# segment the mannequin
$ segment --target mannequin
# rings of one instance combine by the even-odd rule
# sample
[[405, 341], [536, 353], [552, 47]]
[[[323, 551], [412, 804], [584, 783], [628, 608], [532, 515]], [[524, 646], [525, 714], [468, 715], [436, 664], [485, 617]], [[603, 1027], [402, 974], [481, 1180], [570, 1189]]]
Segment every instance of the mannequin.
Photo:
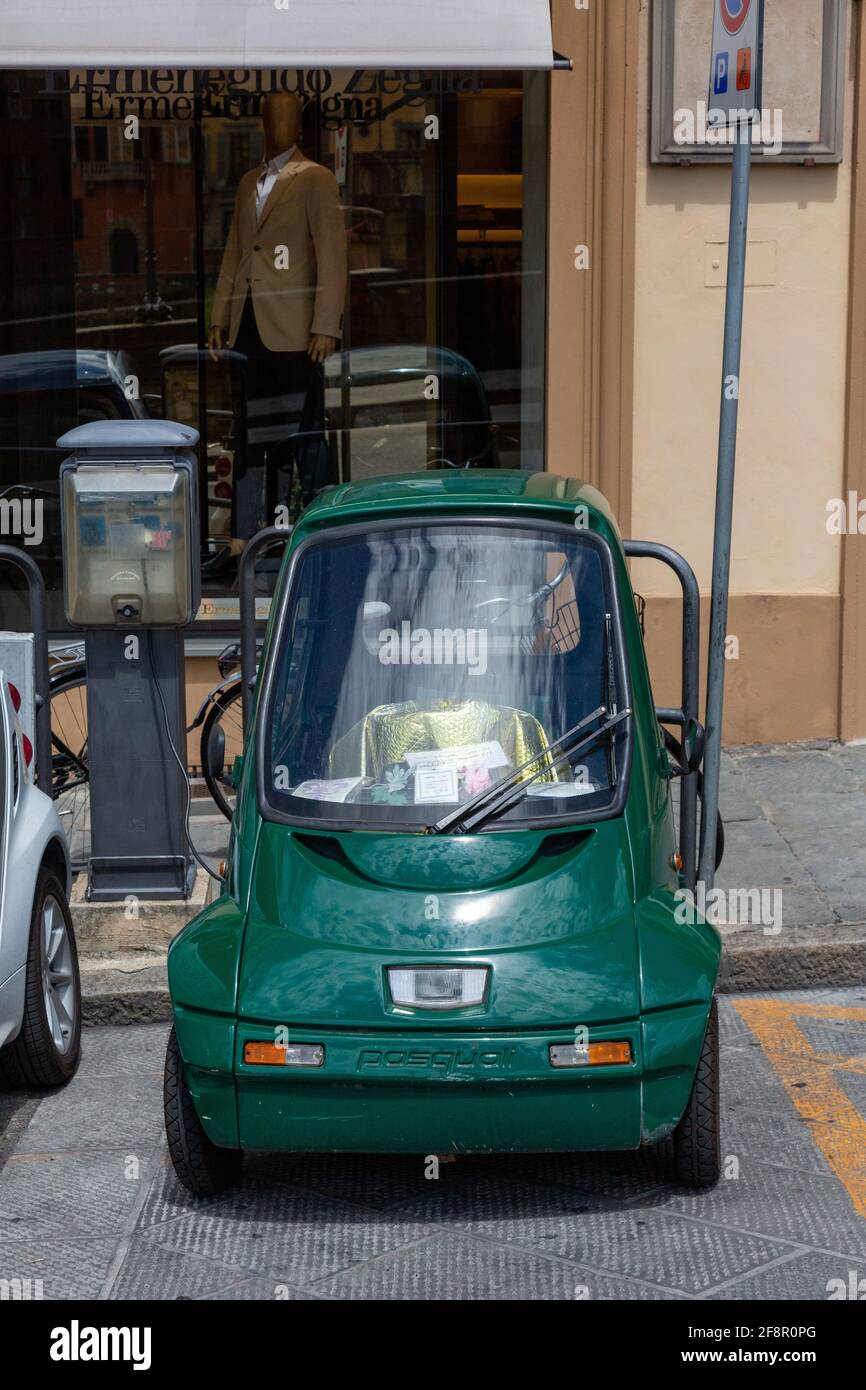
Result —
[[[336, 181], [330, 172], [306, 157], [300, 147], [303, 103], [294, 93], [268, 95], [261, 110], [266, 149], [264, 163], [241, 177], [215, 294], [207, 343], [214, 361], [226, 345], [246, 355], [250, 436], [246, 449], [247, 477], [237, 499], [237, 532], [244, 538], [268, 519], [261, 485], [286, 459], [307, 401], [322, 399], [323, 362], [335, 349], [341, 335], [347, 276], [347, 249], [343, 213]], [[304, 423], [305, 431], [322, 428], [321, 420], [311, 423], [308, 409]]]

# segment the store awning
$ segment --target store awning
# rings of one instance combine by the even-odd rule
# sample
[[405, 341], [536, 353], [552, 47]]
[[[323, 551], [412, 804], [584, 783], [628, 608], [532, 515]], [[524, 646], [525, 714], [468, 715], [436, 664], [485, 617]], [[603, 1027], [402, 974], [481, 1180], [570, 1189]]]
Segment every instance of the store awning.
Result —
[[3, 0], [0, 9], [0, 67], [54, 68], [157, 67], [213, 68], [526, 69], [546, 69], [566, 65], [553, 53], [549, 0], [108, 0]]

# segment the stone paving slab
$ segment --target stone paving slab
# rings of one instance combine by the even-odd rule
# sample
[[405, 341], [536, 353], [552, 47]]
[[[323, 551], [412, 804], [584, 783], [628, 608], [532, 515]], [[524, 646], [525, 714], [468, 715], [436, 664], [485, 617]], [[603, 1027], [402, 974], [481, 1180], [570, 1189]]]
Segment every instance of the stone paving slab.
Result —
[[750, 1032], [723, 1047], [722, 1084], [725, 1108], [724, 1151], [734, 1153], [742, 1164], [747, 1158], [774, 1163], [784, 1170], [793, 1169], [827, 1174], [831, 1171], [826, 1159], [792, 1106], [775, 1104], [772, 1111], [772, 1123], [768, 1122], [767, 1097], [775, 1095], [778, 1084], [771, 1065], [754, 1036]]
[[851, 1271], [856, 1271], [858, 1282], [866, 1276], [866, 1264], [847, 1256], [843, 1259], [833, 1255], [811, 1252], [789, 1255], [775, 1267], [762, 1271], [757, 1275], [740, 1280], [714, 1292], [707, 1297], [727, 1301], [748, 1301], [771, 1300], [777, 1302], [809, 1301], [827, 1299], [832, 1286], [841, 1280], [844, 1286], [850, 1286]]
[[785, 1247], [769, 1238], [719, 1226], [689, 1222], [676, 1215], [622, 1207], [618, 1202], [598, 1202], [535, 1185], [525, 1180], [483, 1179], [449, 1196], [435, 1194], [409, 1210], [474, 1234], [548, 1254], [611, 1276], [620, 1275], [666, 1290], [695, 1295], [729, 1278], [764, 1266], [785, 1254]]
[[672, 1296], [668, 1291], [635, 1282], [624, 1285], [623, 1281], [568, 1261], [554, 1261], [539, 1252], [508, 1247], [494, 1241], [471, 1239], [458, 1234], [439, 1232], [423, 1242], [400, 1251], [388, 1262], [377, 1262], [322, 1282], [321, 1289], [334, 1299], [451, 1301], [506, 1300], [534, 1301], [630, 1298], [640, 1300], [657, 1300]]
[[17, 1161], [9, 1163], [3, 1172], [0, 1211], [0, 1228], [8, 1238], [26, 1239], [29, 1232], [36, 1230], [43, 1235], [63, 1233], [68, 1236], [122, 1235], [134, 1211], [143, 1180], [148, 1180], [154, 1166], [143, 1157], [125, 1154], [121, 1148], [84, 1153], [76, 1152], [31, 1153], [20, 1147]]
[[[133, 1238], [124, 1254], [123, 1263], [109, 1291], [112, 1300], [194, 1300], [204, 1298], [218, 1298], [245, 1280], [248, 1272], [242, 1267], [235, 1267], [210, 1257], [202, 1257], [163, 1248], [149, 1238]], [[270, 1299], [275, 1296], [271, 1285]]]
[[421, 1238], [427, 1233], [422, 1222], [401, 1214], [386, 1218], [351, 1204], [337, 1203], [314, 1194], [252, 1179], [245, 1182], [241, 1191], [203, 1210], [188, 1210], [184, 1215], [151, 1227], [150, 1240], [157, 1245], [181, 1254], [193, 1253], [251, 1272], [267, 1272], [303, 1286], [342, 1269], [366, 1262]]
[[94, 1300], [99, 1298], [115, 1257], [117, 1244], [115, 1238], [58, 1238], [56, 1231], [46, 1235], [36, 1235], [32, 1241], [7, 1241], [0, 1227], [0, 1266], [4, 1278], [41, 1281], [43, 1299], [48, 1300]]
[[[811, 891], [811, 900], [800, 892], [792, 895], [792, 918], [785, 926], [807, 925], [814, 928], [843, 923], [866, 923], [866, 745], [828, 744], [816, 747], [784, 746], [779, 748], [727, 750], [723, 756], [725, 772], [720, 791], [720, 810], [727, 817], [726, 795], [731, 784], [738, 789], [733, 799], [734, 818], [719, 882], [734, 886], [774, 886]], [[761, 821], [740, 821], [735, 809], [742, 797], [761, 808]], [[809, 902], [812, 920], [802, 909]]]
[[866, 1221], [853, 1210], [838, 1201], [838, 1181], [832, 1174], [765, 1162], [752, 1156], [742, 1155], [737, 1178], [722, 1182], [709, 1193], [693, 1193], [674, 1190], [655, 1194], [648, 1199], [651, 1206], [667, 1207], [700, 1221], [739, 1226], [752, 1234], [866, 1260]]
[[314, 1301], [328, 1298], [325, 1293], [313, 1293], [299, 1290], [285, 1281], [262, 1277], [242, 1277], [239, 1281], [231, 1284], [216, 1292], [200, 1296], [205, 1301], [241, 1301], [268, 1302], [273, 1300], [282, 1301]]
[[133, 1155], [147, 1153], [159, 1140], [159, 1134], [154, 1132], [153, 1117], [162, 1104], [162, 1073], [124, 1074], [92, 1076], [88, 1067], [82, 1066], [74, 1084], [52, 1095], [50, 1105], [42, 1102], [19, 1141], [16, 1153], [86, 1152], [108, 1147]]
[[[721, 999], [723, 1150], [730, 1173], [711, 1193], [691, 1193], [673, 1181], [667, 1144], [642, 1153], [478, 1156], [440, 1165], [438, 1181], [426, 1180], [424, 1156], [258, 1155], [247, 1158], [241, 1187], [214, 1200], [194, 1200], [178, 1185], [166, 1156], [162, 1127], [160, 1074], [167, 1029], [159, 1025], [88, 1029], [81, 1071], [64, 1091], [0, 1110], [11, 1135], [0, 1177], [0, 1278], [42, 1279], [45, 1298], [282, 1300], [721, 1299], [827, 1299], [830, 1281], [866, 1278], [866, 1206], [856, 1182], [866, 1183], [866, 1153], [858, 1176], [843, 1181], [830, 1163], [844, 1118], [832, 1112], [806, 1123], [781, 1078], [779, 1058], [768, 1055], [740, 1008], [790, 1009], [816, 1058], [802, 1085], [823, 1091], [828, 1067], [857, 1064], [866, 1052], [866, 986], [859, 989]], [[866, 1074], [832, 1070], [839, 1092], [866, 1121]]]

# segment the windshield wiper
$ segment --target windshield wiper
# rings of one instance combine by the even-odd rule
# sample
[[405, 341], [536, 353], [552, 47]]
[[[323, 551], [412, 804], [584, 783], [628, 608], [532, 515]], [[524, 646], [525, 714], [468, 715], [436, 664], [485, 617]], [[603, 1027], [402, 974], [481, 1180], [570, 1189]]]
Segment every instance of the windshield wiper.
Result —
[[[600, 726], [573, 742], [589, 724], [607, 714], [606, 706], [600, 706], [548, 747], [519, 766], [506, 778], [495, 784], [429, 828], [427, 833], [444, 834], [452, 832], [469, 833], [491, 818], [502, 813], [523, 799], [529, 788], [548, 768], [572, 757], [584, 747], [595, 741], [624, 720], [631, 714], [630, 708], [617, 713]], [[537, 765], [537, 770], [524, 777], [526, 770]], [[556, 757], [549, 759], [556, 750], [560, 750]]]

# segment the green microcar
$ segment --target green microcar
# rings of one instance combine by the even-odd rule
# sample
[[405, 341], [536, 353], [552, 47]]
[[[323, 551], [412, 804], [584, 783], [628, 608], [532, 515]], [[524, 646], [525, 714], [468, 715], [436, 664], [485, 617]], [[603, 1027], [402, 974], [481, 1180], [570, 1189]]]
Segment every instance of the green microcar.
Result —
[[687, 755], [670, 760], [650, 685], [641, 627], [621, 537], [604, 498], [590, 486], [544, 473], [441, 471], [343, 485], [324, 494], [303, 514], [286, 547], [257, 678], [222, 893], [172, 942], [168, 967], [174, 1019], [166, 1063], [166, 1123], [171, 1157], [180, 1180], [195, 1193], [213, 1193], [234, 1180], [246, 1150], [460, 1153], [632, 1150], [667, 1140], [679, 1180], [704, 1187], [719, 1177], [718, 1039], [714, 992], [720, 960], [719, 935], [690, 905], [671, 813], [673, 778], [698, 776], [700, 726], [682, 739]]

